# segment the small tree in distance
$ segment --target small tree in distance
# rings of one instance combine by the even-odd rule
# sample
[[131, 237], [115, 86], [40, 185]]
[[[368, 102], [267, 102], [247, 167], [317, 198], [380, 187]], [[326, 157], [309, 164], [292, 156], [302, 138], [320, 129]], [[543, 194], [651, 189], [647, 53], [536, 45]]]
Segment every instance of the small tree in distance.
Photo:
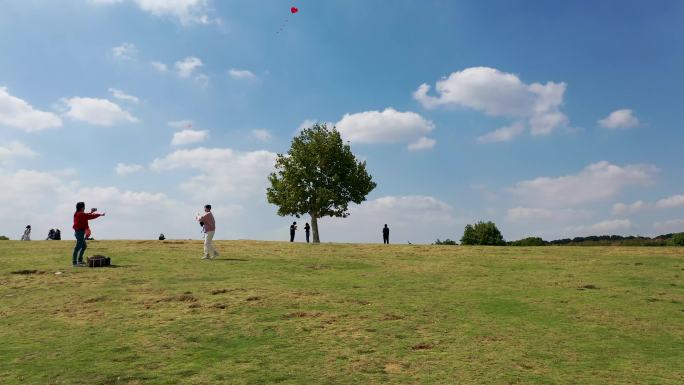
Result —
[[672, 245], [677, 246], [684, 246], [684, 232], [682, 233], [678, 233], [673, 235], [671, 239], [671, 241]]
[[486, 222], [480, 221], [473, 225], [469, 224], [465, 227], [461, 242], [462, 245], [490, 245], [494, 246], [505, 245], [505, 242], [501, 233], [494, 223], [490, 221]]
[[343, 143], [340, 133], [334, 128], [328, 129], [326, 124], [317, 124], [305, 129], [293, 139], [287, 155], [278, 154], [275, 166], [276, 172], [270, 174], [268, 178], [271, 186], [267, 188], [267, 202], [278, 206], [278, 215], [283, 216], [293, 215], [299, 217], [306, 214], [310, 215], [314, 243], [320, 243], [317, 219], [327, 216], [347, 218], [349, 202], [360, 204], [376, 186], [366, 169], [366, 162], [357, 161], [348, 144]]

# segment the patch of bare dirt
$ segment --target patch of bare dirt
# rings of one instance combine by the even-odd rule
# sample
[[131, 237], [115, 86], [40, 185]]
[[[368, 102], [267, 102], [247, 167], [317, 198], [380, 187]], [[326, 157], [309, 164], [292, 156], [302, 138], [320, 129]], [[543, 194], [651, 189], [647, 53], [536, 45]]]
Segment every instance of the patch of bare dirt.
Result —
[[287, 314], [282, 316], [283, 319], [304, 318], [317, 318], [319, 317], [323, 314], [319, 312], [309, 312], [297, 311], [299, 312], [295, 312]]
[[391, 321], [400, 320], [404, 319], [404, 317], [399, 315], [393, 314], [386, 314], [380, 319], [383, 321]]
[[433, 349], [434, 346], [430, 344], [426, 343], [421, 343], [414, 345], [410, 348], [414, 351], [426, 350], [430, 350]]

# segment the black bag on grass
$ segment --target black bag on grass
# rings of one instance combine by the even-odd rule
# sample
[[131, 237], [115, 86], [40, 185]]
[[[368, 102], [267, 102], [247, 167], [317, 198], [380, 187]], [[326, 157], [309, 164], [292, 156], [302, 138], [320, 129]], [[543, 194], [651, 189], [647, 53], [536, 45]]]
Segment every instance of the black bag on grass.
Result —
[[110, 266], [111, 264], [111, 258], [100, 255], [92, 255], [94, 256], [87, 257], [87, 266], [90, 267], [103, 267]]

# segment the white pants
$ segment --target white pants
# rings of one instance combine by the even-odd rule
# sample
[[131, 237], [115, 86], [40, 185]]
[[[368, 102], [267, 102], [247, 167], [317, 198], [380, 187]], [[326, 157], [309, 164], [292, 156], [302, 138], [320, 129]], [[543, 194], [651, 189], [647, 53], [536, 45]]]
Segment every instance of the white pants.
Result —
[[218, 254], [215, 248], [212, 241], [215, 233], [215, 231], [209, 231], [205, 233], [204, 248], [204, 256], [208, 258], [209, 257], [214, 257], [218, 255]]

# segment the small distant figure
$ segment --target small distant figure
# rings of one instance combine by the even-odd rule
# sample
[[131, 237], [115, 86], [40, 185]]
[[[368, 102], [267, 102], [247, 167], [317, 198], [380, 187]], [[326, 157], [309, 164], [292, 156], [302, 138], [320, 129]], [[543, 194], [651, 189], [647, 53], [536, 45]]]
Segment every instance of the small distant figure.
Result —
[[201, 215], [198, 215], [197, 220], [202, 226], [204, 235], [204, 253], [203, 260], [207, 260], [212, 259], [218, 257], [219, 254], [214, 247], [213, 243], [213, 239], [215, 232], [216, 227], [215, 223], [215, 219], [211, 211], [212, 207], [209, 203], [204, 208], [205, 214]]
[[164, 241], [166, 238], [164, 234], [162, 233], [161, 232], [158, 239], [161, 241]]
[[105, 213], [96, 213], [97, 209], [93, 207], [89, 213], [85, 213], [85, 202], [78, 202], [76, 205], [76, 211], [74, 214], [73, 230], [75, 231], [76, 244], [72, 256], [72, 266], [84, 266], [83, 257], [85, 251], [87, 247], [86, 238], [86, 232], [89, 228], [88, 221], [105, 215]]
[[308, 222], [305, 225], [304, 229], [305, 229], [306, 242], [309, 243], [310, 241], [310, 230], [311, 228]]
[[297, 223], [295, 220], [290, 227], [290, 242], [294, 242], [295, 235], [297, 228]]
[[389, 239], [390, 229], [389, 229], [387, 224], [385, 224], [382, 230], [383, 238], [383, 244], [389, 244]]
[[22, 241], [30, 241], [31, 227], [30, 225], [27, 225], [25, 229], [21, 238]]
[[46, 240], [54, 240], [54, 237], [55, 229], [50, 229], [47, 236]]
[[61, 230], [59, 229], [55, 229], [55, 231], [54, 235], [53, 240], [61, 240]]

